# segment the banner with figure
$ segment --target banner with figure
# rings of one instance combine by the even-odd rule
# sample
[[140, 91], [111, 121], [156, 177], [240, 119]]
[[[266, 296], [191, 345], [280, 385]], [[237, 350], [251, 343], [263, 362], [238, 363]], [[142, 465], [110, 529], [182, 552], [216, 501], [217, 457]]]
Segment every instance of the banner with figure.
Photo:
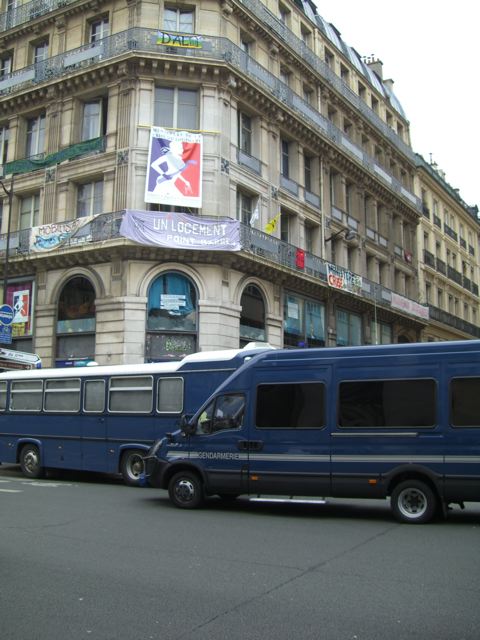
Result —
[[151, 131], [145, 191], [145, 202], [183, 207], [201, 208], [202, 204], [202, 156], [203, 138], [201, 134], [195, 134], [185, 131], [172, 131], [157, 127], [152, 127]]

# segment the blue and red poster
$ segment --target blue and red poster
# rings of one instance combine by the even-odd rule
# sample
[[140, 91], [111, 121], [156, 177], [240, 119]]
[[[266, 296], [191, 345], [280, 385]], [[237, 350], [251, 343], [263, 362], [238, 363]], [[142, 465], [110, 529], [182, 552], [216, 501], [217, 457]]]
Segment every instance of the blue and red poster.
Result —
[[201, 134], [196, 134], [185, 131], [176, 131], [168, 130], [158, 127], [152, 127], [151, 132], [147, 171], [145, 195], [145, 202], [183, 207], [201, 208], [202, 204], [202, 153], [203, 139]]

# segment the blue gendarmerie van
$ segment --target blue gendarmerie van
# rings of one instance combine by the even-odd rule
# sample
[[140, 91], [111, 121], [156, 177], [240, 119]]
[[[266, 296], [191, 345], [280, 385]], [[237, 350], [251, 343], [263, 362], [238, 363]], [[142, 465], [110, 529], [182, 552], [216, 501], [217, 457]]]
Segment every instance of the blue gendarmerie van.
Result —
[[230, 499], [242, 495], [390, 499], [392, 511], [399, 521], [424, 524], [438, 512], [446, 514], [448, 504], [480, 500], [480, 341], [445, 342], [295, 350], [273, 350], [262, 353], [244, 364], [215, 391], [192, 418], [183, 420], [182, 429], [157, 441], [145, 458], [145, 475], [150, 486], [168, 489], [171, 500], [180, 508], [197, 508], [207, 496], [216, 495]]

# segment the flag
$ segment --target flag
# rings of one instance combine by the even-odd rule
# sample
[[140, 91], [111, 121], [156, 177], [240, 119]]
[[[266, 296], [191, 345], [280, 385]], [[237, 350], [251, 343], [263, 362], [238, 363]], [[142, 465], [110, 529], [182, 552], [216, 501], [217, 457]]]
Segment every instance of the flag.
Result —
[[259, 214], [258, 203], [251, 216], [249, 223], [251, 227], [254, 227], [255, 222], [259, 219]]
[[280, 211], [279, 213], [266, 224], [265, 228], [265, 232], [270, 234], [273, 233], [276, 228], [276, 227], [281, 215]]

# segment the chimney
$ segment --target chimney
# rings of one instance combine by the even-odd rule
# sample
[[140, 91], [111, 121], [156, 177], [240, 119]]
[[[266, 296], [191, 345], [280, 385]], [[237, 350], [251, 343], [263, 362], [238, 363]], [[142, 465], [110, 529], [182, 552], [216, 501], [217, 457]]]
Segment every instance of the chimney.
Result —
[[382, 80], [383, 80], [383, 64], [381, 60], [377, 58], [376, 59], [373, 55], [368, 58], [366, 62], [370, 69]]

